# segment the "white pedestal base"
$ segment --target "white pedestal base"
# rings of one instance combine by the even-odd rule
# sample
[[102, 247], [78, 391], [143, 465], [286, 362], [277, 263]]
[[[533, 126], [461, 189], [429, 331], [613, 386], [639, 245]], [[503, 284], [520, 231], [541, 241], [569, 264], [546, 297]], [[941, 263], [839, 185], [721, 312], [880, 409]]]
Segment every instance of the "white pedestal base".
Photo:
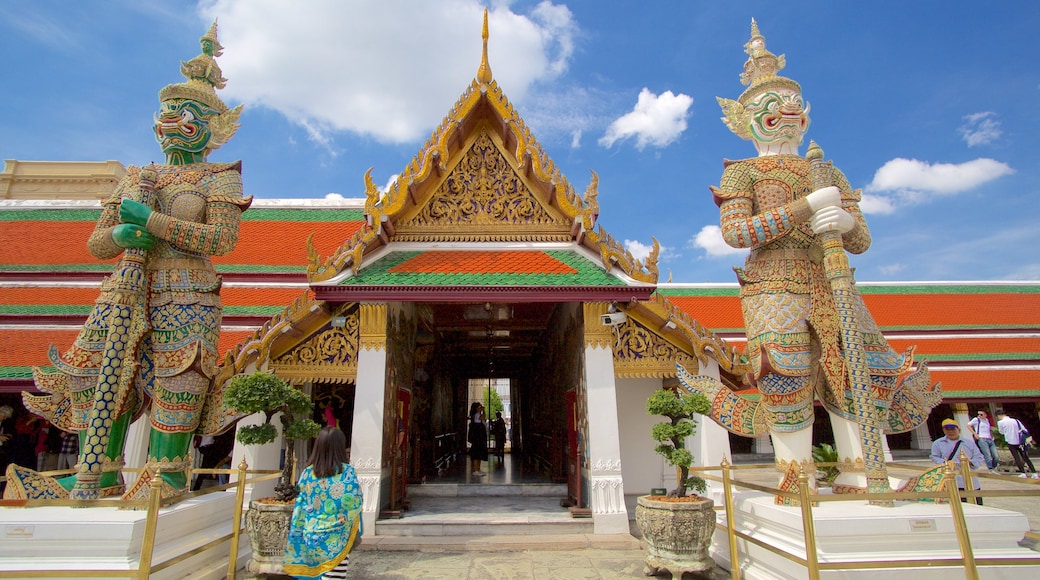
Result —
[[[32, 571], [51, 570], [130, 570], [138, 568], [147, 512], [104, 507], [92, 508], [42, 507], [0, 509], [0, 571], [25, 571], [25, 577], [38, 577]], [[152, 558], [153, 567], [231, 533], [235, 499], [234, 492], [213, 494], [183, 501], [160, 512]], [[226, 577], [231, 540], [226, 540], [217, 546], [151, 575], [151, 579], [220, 579]], [[243, 532], [240, 542], [237, 568], [243, 566], [250, 555], [249, 539]]]
[[[813, 509], [819, 563], [868, 561], [935, 560], [961, 557], [950, 505], [898, 501], [894, 508], [872, 506], [859, 502], [822, 502]], [[773, 496], [757, 492], [742, 492], [735, 495], [735, 526], [737, 530], [798, 557], [806, 556], [800, 508], [775, 505]], [[1040, 563], [1037, 553], [1017, 545], [1029, 528], [1028, 519], [1020, 513], [962, 503], [975, 559], [992, 558], [1031, 559]], [[807, 568], [738, 537], [739, 560], [743, 577], [750, 580], [802, 579], [807, 577]], [[963, 574], [961, 566], [928, 567], [821, 571], [820, 578], [863, 579], [947, 579]], [[980, 577], [986, 579], [1015, 579], [1040, 577], [1040, 565], [1027, 566], [978, 566]], [[728, 569], [730, 565], [729, 545], [725, 531], [716, 529], [710, 553], [718, 564]], [[725, 514], [720, 512], [718, 522], [726, 523]]]

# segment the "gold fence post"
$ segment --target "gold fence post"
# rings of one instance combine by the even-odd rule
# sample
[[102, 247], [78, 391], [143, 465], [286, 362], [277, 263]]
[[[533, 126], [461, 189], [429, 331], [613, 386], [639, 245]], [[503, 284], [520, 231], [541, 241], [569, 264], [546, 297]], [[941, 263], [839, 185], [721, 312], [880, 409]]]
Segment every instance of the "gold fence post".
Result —
[[137, 574], [138, 579], [148, 580], [150, 574], [152, 557], [156, 535], [157, 524], [161, 500], [163, 479], [161, 477], [161, 467], [156, 466], [154, 476], [150, 484], [146, 524], [143, 537]]
[[233, 522], [233, 528], [230, 548], [228, 569], [226, 577], [229, 580], [235, 580], [236, 576], [238, 554], [239, 550], [240, 534], [242, 526], [242, 507], [244, 500], [246, 476], [248, 465], [244, 456], [238, 467], [238, 477], [236, 483], [236, 499]]
[[726, 512], [727, 532], [731, 562], [730, 569], [732, 580], [740, 580], [739, 558], [737, 542], [737, 538], [735, 530], [735, 520], [733, 500], [733, 495], [731, 485], [731, 465], [728, 461], [727, 457], [724, 455], [721, 465], [722, 469], [724, 492], [724, 504]]
[[964, 564], [966, 580], [979, 580], [978, 571], [976, 566], [964, 515], [957, 486], [953, 463], [949, 461], [945, 465], [943, 473], [944, 483], [947, 489], [958, 542]]
[[799, 466], [798, 486], [801, 511], [803, 522], [803, 530], [805, 542], [806, 558], [806, 563], [809, 580], [819, 580], [818, 558], [812, 509], [810, 498], [809, 478], [803, 467]]
[[977, 494], [974, 493], [975, 490], [974, 483], [971, 477], [971, 470], [970, 461], [966, 453], [962, 450], [959, 458], [959, 464], [961, 475], [965, 485], [965, 496], [969, 503], [977, 503]]

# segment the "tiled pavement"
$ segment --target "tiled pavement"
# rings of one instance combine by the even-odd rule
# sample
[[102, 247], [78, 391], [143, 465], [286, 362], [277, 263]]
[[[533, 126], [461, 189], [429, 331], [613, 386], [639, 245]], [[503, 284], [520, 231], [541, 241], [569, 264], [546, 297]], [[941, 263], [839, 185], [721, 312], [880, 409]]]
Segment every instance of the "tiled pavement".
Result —
[[[406, 538], [370, 537], [352, 554], [348, 578], [363, 579], [367, 578], [453, 580], [630, 579], [647, 578], [643, 572], [644, 552], [636, 538], [628, 535], [607, 537], [588, 534], [572, 534], [560, 536], [543, 535], [521, 536], [490, 536], [458, 538], [418, 537]], [[1026, 515], [1034, 532], [1040, 531], [1040, 496], [1036, 497], [988, 498], [985, 505], [1021, 512]], [[1040, 480], [984, 477], [983, 489], [1040, 489]], [[717, 568], [704, 574], [685, 574], [684, 579], [721, 580], [730, 577], [727, 570]], [[930, 464], [927, 460], [907, 458], [901, 462], [924, 467]], [[426, 513], [420, 503], [416, 503], [414, 517]], [[481, 544], [481, 550], [466, 548], [467, 541]], [[760, 472], [754, 479], [773, 477], [767, 472]], [[657, 577], [669, 578], [667, 571]], [[288, 578], [283, 575], [269, 578]]]

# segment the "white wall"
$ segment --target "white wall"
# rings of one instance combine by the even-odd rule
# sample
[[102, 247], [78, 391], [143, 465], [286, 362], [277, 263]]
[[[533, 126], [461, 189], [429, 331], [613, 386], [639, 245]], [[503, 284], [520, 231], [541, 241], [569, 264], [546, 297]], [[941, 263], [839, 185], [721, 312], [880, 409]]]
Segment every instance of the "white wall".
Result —
[[[646, 401], [652, 393], [662, 385], [661, 379], [651, 378], [630, 379], [618, 378], [616, 382], [616, 393], [620, 439], [622, 471], [624, 482], [624, 495], [645, 495], [654, 487], [674, 488], [675, 482], [671, 479], [666, 486], [664, 481], [665, 459], [654, 451], [656, 444], [650, 436], [651, 426], [661, 420], [659, 416], [650, 415], [645, 409]], [[669, 473], [673, 469], [669, 465]]]

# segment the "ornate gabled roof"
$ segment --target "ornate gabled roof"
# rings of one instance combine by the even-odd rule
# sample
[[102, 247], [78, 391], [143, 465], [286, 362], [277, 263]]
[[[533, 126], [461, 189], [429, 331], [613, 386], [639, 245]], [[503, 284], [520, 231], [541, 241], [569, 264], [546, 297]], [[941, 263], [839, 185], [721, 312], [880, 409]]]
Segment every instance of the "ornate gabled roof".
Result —
[[326, 258], [309, 246], [308, 278], [319, 295], [323, 286], [336, 286], [372, 267], [383, 267], [388, 245], [401, 243], [450, 244], [455, 250], [464, 251], [471, 245], [504, 243], [545, 244], [570, 244], [576, 249], [583, 245], [582, 255], [596, 259], [603, 271], [627, 284], [648, 286], [657, 282], [657, 246], [644, 264], [601, 228], [595, 230], [599, 209], [596, 198], [598, 179], [594, 172], [584, 195], [579, 196], [542, 148], [492, 76], [487, 60], [485, 11], [484, 50], [477, 75], [427, 141], [386, 192], [379, 192], [371, 178], [371, 169], [365, 176], [365, 226]]

